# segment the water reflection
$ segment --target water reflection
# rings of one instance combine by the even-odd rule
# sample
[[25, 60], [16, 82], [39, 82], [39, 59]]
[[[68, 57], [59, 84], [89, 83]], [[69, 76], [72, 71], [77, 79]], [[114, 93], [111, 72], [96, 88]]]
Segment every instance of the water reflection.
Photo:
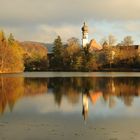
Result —
[[[7, 107], [12, 111], [16, 105], [16, 102], [23, 98], [24, 97], [28, 97], [41, 96], [47, 94], [53, 94], [55, 102], [59, 107], [61, 107], [64, 97], [67, 99], [69, 104], [75, 105], [80, 102], [81, 102], [81, 106], [82, 108], [81, 112], [85, 120], [88, 115], [88, 112], [89, 102], [91, 102], [93, 106], [95, 105], [98, 100], [103, 99], [104, 103], [108, 105], [109, 108], [113, 108], [117, 104], [116, 99], [121, 101], [125, 104], [124, 105], [129, 107], [133, 105], [134, 97], [138, 97], [140, 94], [140, 78], [128, 78], [120, 77], [122, 78], [116, 77], [117, 78], [107, 77], [77, 77], [79, 78], [74, 77], [68, 78], [70, 77], [64, 78], [31, 78], [15, 77], [17, 78], [11, 77], [12, 78], [5, 77], [1, 77], [0, 80], [0, 114], [4, 114], [6, 107]], [[82, 96], [82, 102], [80, 100]]]

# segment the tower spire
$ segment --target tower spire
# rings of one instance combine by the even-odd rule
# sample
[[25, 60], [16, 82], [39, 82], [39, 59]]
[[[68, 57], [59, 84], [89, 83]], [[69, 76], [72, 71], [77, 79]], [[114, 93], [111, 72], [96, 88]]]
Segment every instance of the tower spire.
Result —
[[87, 46], [88, 42], [88, 27], [84, 21], [83, 27], [81, 28], [82, 32], [82, 46], [83, 48]]

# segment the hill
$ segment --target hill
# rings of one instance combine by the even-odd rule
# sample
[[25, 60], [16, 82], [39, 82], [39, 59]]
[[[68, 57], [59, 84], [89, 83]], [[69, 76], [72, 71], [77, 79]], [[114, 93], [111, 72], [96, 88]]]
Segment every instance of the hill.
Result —
[[20, 46], [22, 47], [25, 52], [25, 54], [31, 57], [33, 56], [31, 55], [36, 55], [42, 57], [46, 56], [48, 52], [48, 50], [46, 46], [47, 45], [45, 45], [42, 43], [36, 42], [26, 41], [24, 42], [20, 42]]
[[24, 42], [20, 42], [20, 46], [23, 48], [24, 52], [24, 61], [25, 71], [46, 71], [48, 67], [48, 60], [47, 53], [48, 55], [48, 50], [45, 44], [37, 42], [26, 41]]

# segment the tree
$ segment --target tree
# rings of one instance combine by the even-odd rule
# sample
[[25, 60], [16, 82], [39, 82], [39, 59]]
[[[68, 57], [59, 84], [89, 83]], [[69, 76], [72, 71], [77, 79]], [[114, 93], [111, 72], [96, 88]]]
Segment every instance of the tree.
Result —
[[104, 68], [108, 68], [111, 67], [109, 68], [113, 67], [111, 65], [113, 62], [115, 57], [115, 53], [117, 53], [113, 50], [115, 49], [113, 48], [109, 46], [108, 47], [104, 49], [100, 52], [98, 54], [97, 60], [98, 58], [97, 62], [98, 60], [98, 65], [103, 68], [106, 67]]
[[5, 73], [22, 72], [24, 70], [23, 55], [23, 51], [21, 47], [20, 47], [18, 42], [14, 40], [14, 37], [10, 34], [7, 40], [6, 38], [3, 31], [1, 31], [0, 34], [0, 73]]
[[86, 70], [91, 71], [99, 69], [98, 68], [97, 60], [96, 55], [97, 54], [90, 54], [90, 55], [87, 62], [86, 63]]
[[124, 37], [124, 38], [122, 42], [122, 45], [127, 46], [133, 45], [133, 41], [134, 42], [132, 38], [132, 36], [128, 36]]
[[1, 73], [4, 71], [3, 68], [4, 70], [5, 60], [7, 56], [7, 49], [8, 49], [5, 35], [3, 31], [1, 31], [0, 34], [0, 73]]
[[15, 41], [14, 37], [12, 33], [11, 32], [8, 38], [8, 41], [9, 45], [13, 45], [14, 41]]
[[115, 36], [110, 34], [108, 37], [108, 42], [109, 46], [111, 46], [115, 45], [116, 41], [116, 40]]
[[64, 49], [61, 39], [61, 38], [59, 35], [54, 41], [53, 53], [53, 57], [50, 63], [51, 63], [51, 65], [54, 69], [58, 69], [58, 70], [62, 69], [63, 65], [63, 60], [62, 62], [63, 58], [62, 60], [63, 57]]
[[73, 37], [69, 39], [68, 38], [67, 45], [67, 49], [66, 47], [67, 52], [69, 55], [73, 55], [73, 54], [78, 52], [80, 49], [80, 44], [78, 39], [74, 37]]
[[105, 37], [101, 39], [100, 44], [103, 46], [105, 44], [109, 46], [111, 46], [115, 45], [116, 41], [116, 37], [114, 35], [110, 34], [110, 35], [107, 36], [109, 37]]
[[47, 54], [48, 50], [47, 49], [44, 45], [45, 44], [35, 42], [31, 42], [27, 41], [29, 42], [21, 42], [20, 44], [22, 47], [24, 51], [24, 59], [25, 71], [44, 71], [48, 69], [48, 59]]
[[63, 53], [63, 45], [61, 39], [61, 37], [59, 35], [54, 41], [54, 45], [53, 50], [54, 56], [57, 58], [61, 57]]
[[105, 37], [103, 37], [100, 41], [101, 46], [103, 46], [105, 43], [108, 44], [108, 39]]
[[73, 37], [69, 39], [68, 38], [67, 44], [64, 51], [65, 52], [64, 55], [63, 59], [65, 64], [65, 68], [68, 69], [73, 69], [74, 60], [77, 54], [80, 53], [81, 47], [80, 49], [80, 44], [78, 39], [74, 37]]
[[80, 52], [75, 55], [73, 65], [72, 64], [73, 68], [71, 69], [78, 70], [83, 70], [84, 56], [82, 52], [83, 51]]

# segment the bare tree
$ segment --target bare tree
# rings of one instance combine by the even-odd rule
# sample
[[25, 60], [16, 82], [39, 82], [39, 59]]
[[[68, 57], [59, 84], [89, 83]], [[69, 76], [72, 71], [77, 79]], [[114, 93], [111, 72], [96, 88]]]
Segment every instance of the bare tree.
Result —
[[124, 38], [122, 42], [123, 45], [128, 46], [133, 45], [134, 41], [133, 42], [132, 36], [128, 36], [124, 37]]
[[101, 46], [105, 45], [103, 44], [106, 43], [108, 44], [108, 39], [105, 37], [103, 37], [100, 41]]
[[116, 41], [116, 37], [114, 35], [110, 34], [110, 35], [107, 36], [109, 37], [103, 37], [100, 42], [100, 43], [103, 47], [103, 43], [104, 45], [105, 43], [109, 45], [107, 46], [111, 46], [115, 45]]
[[115, 36], [110, 34], [108, 37], [108, 42], [109, 46], [111, 46], [115, 45], [116, 41], [116, 37]]

